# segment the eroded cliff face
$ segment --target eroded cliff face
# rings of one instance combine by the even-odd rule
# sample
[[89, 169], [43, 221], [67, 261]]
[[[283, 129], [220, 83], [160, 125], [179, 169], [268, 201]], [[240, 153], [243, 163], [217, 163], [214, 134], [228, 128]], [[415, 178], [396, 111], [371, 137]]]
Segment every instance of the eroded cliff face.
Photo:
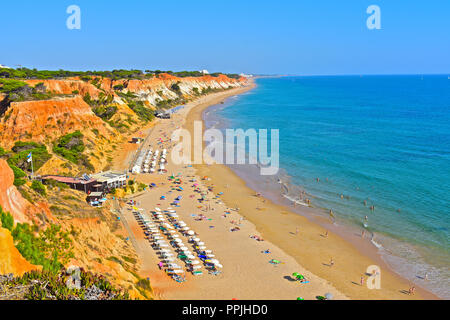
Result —
[[66, 98], [50, 100], [18, 102], [13, 102], [10, 107], [5, 116], [0, 123], [0, 145], [6, 148], [12, 147], [16, 141], [33, 141], [43, 143], [48, 143], [65, 134], [78, 130], [89, 137], [94, 138], [98, 137], [91, 130], [96, 129], [103, 136], [109, 139], [115, 135], [114, 130], [106, 123], [94, 114], [90, 107], [80, 96], [71, 98]]
[[[141, 80], [113, 80], [109, 78], [93, 77], [91, 81], [85, 81], [75, 78], [56, 80], [25, 80], [32, 88], [39, 83], [43, 83], [47, 92], [53, 94], [54, 98], [47, 100], [39, 100], [10, 103], [0, 116], [0, 146], [8, 150], [13, 146], [16, 141], [32, 141], [45, 144], [50, 151], [55, 140], [64, 135], [79, 130], [84, 136], [85, 143], [87, 147], [86, 153], [96, 171], [106, 170], [108, 166], [107, 155], [113, 153], [112, 147], [124, 139], [123, 134], [128, 134], [141, 128], [143, 123], [135, 112], [129, 107], [126, 100], [119, 95], [130, 93], [138, 100], [143, 102], [146, 108], [155, 109], [158, 102], [182, 97], [188, 99], [195, 97], [205, 89], [225, 89], [247, 85], [247, 78], [233, 79], [224, 75], [180, 78], [167, 74], [160, 74], [159, 77]], [[77, 168], [55, 155], [49, 162], [40, 169], [39, 174], [78, 174]], [[115, 106], [117, 111], [110, 120], [103, 119], [96, 115], [91, 106], [83, 99], [88, 95], [93, 100], [110, 97], [111, 101], [108, 105]], [[174, 83], [179, 87], [178, 91], [173, 89]], [[114, 127], [109, 126], [114, 122]], [[60, 166], [65, 162], [66, 166]]]
[[113, 80], [109, 78], [98, 78], [97, 85], [75, 78], [60, 80], [30, 80], [24, 81], [32, 87], [39, 83], [43, 83], [47, 90], [55, 94], [62, 94], [67, 95], [76, 94], [84, 97], [87, 93], [94, 99], [99, 98], [100, 94], [113, 95], [115, 103], [122, 104], [126, 103], [117, 94], [118, 90], [113, 89], [117, 86], [123, 86], [122, 93], [132, 92], [144, 100], [148, 101], [151, 105], [155, 105], [158, 100], [174, 99], [178, 96], [171, 88], [173, 84], [177, 83], [183, 95], [194, 96], [194, 87], [200, 91], [209, 87], [212, 89], [225, 89], [247, 85], [247, 78], [234, 79], [222, 74], [216, 77], [208, 75], [200, 77], [185, 77], [181, 78], [166, 74], [160, 74], [159, 77], [141, 80], [134, 79], [130, 80]]
[[34, 223], [41, 226], [42, 222], [41, 218], [45, 221], [52, 221], [53, 219], [52, 215], [46, 202], [37, 202], [32, 204], [24, 198], [13, 184], [14, 180], [14, 174], [4, 159], [0, 159], [0, 205], [5, 212], [10, 212], [16, 222], [21, 223]]

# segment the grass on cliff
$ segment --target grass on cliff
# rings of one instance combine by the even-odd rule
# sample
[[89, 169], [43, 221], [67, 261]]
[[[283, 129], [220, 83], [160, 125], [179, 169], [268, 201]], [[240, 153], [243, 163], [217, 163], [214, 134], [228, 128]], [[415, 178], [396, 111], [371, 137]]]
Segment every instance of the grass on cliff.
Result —
[[57, 272], [73, 257], [72, 245], [72, 240], [68, 232], [64, 232], [59, 225], [51, 224], [44, 230], [39, 230], [35, 225], [31, 225], [27, 223], [17, 223], [14, 227], [14, 220], [11, 214], [6, 212], [0, 207], [0, 217], [2, 226], [10, 230], [14, 240], [14, 244], [20, 253], [26, 260], [35, 265], [42, 265], [44, 271]]

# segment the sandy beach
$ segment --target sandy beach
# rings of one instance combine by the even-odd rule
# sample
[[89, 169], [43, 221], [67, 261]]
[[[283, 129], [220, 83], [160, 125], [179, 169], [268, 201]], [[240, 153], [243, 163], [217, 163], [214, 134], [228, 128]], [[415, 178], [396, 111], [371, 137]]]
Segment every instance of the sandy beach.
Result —
[[[364, 245], [357, 246], [331, 231], [325, 236], [325, 229], [303, 216], [293, 212], [287, 207], [275, 204], [267, 199], [255, 196], [255, 192], [246, 186], [245, 182], [224, 165], [174, 165], [168, 156], [167, 174], [142, 174], [134, 176], [139, 182], [155, 183], [157, 187], [131, 198], [135, 200], [140, 212], [148, 215], [157, 208], [164, 210], [170, 207], [197, 235], [214, 254], [223, 266], [219, 275], [204, 274], [197, 277], [187, 272], [185, 283], [177, 283], [158, 268], [159, 256], [151, 246], [136, 218], [132, 206], [121, 203], [123, 221], [128, 227], [134, 245], [141, 259], [141, 276], [149, 277], [157, 299], [283, 299], [294, 300], [298, 297], [311, 300], [330, 292], [337, 299], [434, 299], [438, 297], [418, 287], [415, 295], [408, 295], [407, 291], [412, 284], [394, 273], [376, 256], [363, 254]], [[173, 130], [183, 127], [193, 132], [193, 121], [202, 119], [202, 112], [208, 107], [219, 103], [231, 96], [241, 94], [251, 89], [254, 85], [209, 95], [189, 103], [169, 120], [158, 120], [151, 126], [142, 130], [142, 136], [149, 135], [145, 143], [155, 149], [168, 148], [169, 154], [173, 144], [169, 139]], [[369, 278], [365, 273], [369, 265], [379, 265], [381, 269], [381, 289], [369, 289], [364, 282]], [[124, 146], [119, 149], [120, 156], [116, 160], [114, 169], [127, 169], [131, 155], [137, 148]], [[167, 178], [172, 175], [180, 178], [183, 190], [177, 191], [173, 182]], [[296, 282], [291, 275], [296, 272], [303, 274], [309, 283]], [[179, 208], [170, 204], [177, 196], [182, 196]], [[205, 201], [200, 202], [197, 187], [207, 195]], [[187, 237], [180, 235], [180, 239], [187, 244]], [[268, 263], [273, 259], [278, 260], [279, 264]], [[254, 236], [264, 239], [258, 242]], [[166, 200], [161, 200], [161, 196], [165, 196]]]

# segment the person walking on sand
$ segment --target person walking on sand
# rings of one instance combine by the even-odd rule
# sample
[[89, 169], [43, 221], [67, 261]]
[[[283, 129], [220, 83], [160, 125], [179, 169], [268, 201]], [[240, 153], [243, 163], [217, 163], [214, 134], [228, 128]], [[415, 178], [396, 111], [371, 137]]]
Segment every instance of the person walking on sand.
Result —
[[330, 267], [334, 266], [334, 261], [332, 257], [330, 260]]
[[296, 229], [295, 233], [297, 236], [299, 232], [299, 228], [297, 226]]
[[328, 230], [326, 230], [325, 234], [325, 238], [329, 237], [328, 236]]
[[360, 281], [360, 285], [363, 286], [364, 284], [364, 278], [365, 277], [361, 276]]

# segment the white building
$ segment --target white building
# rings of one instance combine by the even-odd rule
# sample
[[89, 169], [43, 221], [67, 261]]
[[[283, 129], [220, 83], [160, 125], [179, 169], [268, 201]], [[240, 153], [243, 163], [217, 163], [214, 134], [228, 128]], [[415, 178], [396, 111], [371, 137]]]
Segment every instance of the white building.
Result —
[[206, 69], [199, 71], [203, 74], [209, 74], [208, 70], [204, 70]]
[[12, 69], [10, 67], [0, 64], [0, 68]]
[[117, 188], [126, 185], [127, 174], [120, 172], [106, 171], [108, 172], [103, 172], [95, 174], [92, 175], [91, 178], [96, 180], [98, 183], [102, 185], [103, 189], [103, 190]]

